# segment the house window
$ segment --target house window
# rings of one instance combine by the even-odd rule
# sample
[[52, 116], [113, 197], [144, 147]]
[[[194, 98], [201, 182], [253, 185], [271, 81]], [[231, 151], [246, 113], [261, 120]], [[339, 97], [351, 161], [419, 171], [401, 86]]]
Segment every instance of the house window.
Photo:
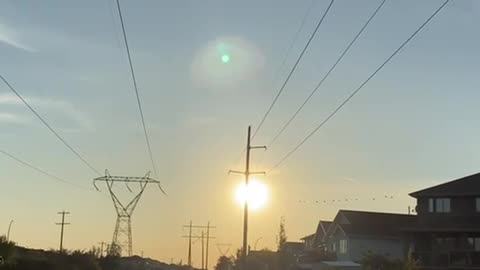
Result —
[[451, 202], [450, 198], [435, 198], [437, 199], [430, 198], [429, 201], [429, 212], [431, 213], [435, 212], [436, 213], [450, 213], [451, 211]]
[[335, 241], [332, 245], [332, 251], [335, 252], [336, 252], [336, 245]]
[[479, 212], [480, 212], [480, 198], [477, 197], [476, 200], [476, 211]]
[[434, 200], [435, 199], [431, 198], [429, 200], [429, 212], [432, 213], [434, 212]]
[[347, 240], [343, 239], [339, 241], [339, 252], [343, 254], [347, 253]]
[[477, 252], [480, 251], [480, 238], [478, 237], [470, 237], [467, 239], [468, 243], [468, 247], [472, 250], [477, 251]]
[[448, 198], [438, 198], [436, 199], [435, 200], [435, 212], [440, 213], [449, 213], [451, 209], [450, 204], [450, 199]]

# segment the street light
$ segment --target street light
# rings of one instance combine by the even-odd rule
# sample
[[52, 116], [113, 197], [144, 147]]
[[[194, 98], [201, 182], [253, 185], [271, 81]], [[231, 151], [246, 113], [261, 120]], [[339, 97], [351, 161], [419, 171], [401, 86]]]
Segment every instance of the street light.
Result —
[[257, 244], [259, 241], [260, 240], [264, 238], [262, 237], [260, 237], [255, 241], [254, 250], [257, 250]]
[[7, 238], [7, 243], [9, 240], [10, 236], [10, 232], [12, 224], [14, 221], [15, 220], [11, 220], [8, 227]]

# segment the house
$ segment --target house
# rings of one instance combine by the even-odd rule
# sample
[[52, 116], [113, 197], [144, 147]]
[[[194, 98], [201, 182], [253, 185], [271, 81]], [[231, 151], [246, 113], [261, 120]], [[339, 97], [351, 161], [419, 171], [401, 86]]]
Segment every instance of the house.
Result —
[[340, 210], [336, 216], [332, 224], [330, 224], [325, 241], [328, 252], [335, 253], [338, 261], [360, 262], [366, 254], [370, 252], [387, 256], [392, 259], [404, 259], [406, 252], [406, 243], [401, 233], [400, 229], [415, 222], [416, 217], [412, 215], [386, 213]]
[[283, 246], [283, 251], [290, 255], [291, 256], [296, 257], [304, 252], [304, 243], [300, 242], [286, 242]]
[[303, 246], [304, 251], [308, 251], [313, 250], [316, 248], [314, 244], [315, 242], [316, 235], [315, 233], [306, 236], [300, 239], [303, 241], [304, 247]]
[[333, 223], [332, 221], [328, 221], [320, 220], [317, 226], [316, 232], [315, 236], [316, 235], [314, 242], [314, 246], [317, 248], [324, 249], [322, 250], [327, 251], [326, 246], [326, 239], [327, 233], [330, 228], [331, 224]]
[[417, 199], [416, 211], [419, 218], [415, 224], [404, 229], [409, 235], [409, 247], [414, 256], [420, 263], [423, 269], [480, 269], [480, 173], [479, 173], [415, 192], [409, 195]]
[[325, 248], [325, 241], [328, 229], [329, 229], [332, 223], [333, 222], [329, 221], [320, 220], [317, 226], [315, 233], [306, 236], [301, 239], [304, 243], [304, 250], [307, 251], [317, 250], [319, 249], [326, 250]]

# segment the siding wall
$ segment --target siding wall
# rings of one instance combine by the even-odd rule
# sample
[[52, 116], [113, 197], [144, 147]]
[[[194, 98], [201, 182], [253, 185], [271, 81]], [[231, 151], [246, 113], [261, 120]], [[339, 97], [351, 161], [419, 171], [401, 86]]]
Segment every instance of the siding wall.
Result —
[[[405, 248], [403, 240], [389, 239], [378, 239], [359, 236], [345, 236], [340, 234], [336, 234], [336, 235], [330, 238], [328, 242], [328, 247], [329, 251], [333, 252], [332, 245], [335, 241], [336, 249], [337, 260], [342, 261], [349, 261], [360, 262], [366, 254], [370, 251], [373, 253], [378, 254], [387, 255], [391, 258], [398, 259], [405, 259]], [[339, 242], [342, 239], [347, 239], [347, 253], [340, 253]]]

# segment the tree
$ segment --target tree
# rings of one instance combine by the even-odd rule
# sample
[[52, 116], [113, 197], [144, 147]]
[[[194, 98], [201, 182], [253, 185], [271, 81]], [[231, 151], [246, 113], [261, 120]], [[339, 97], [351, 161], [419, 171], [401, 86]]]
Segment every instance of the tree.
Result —
[[386, 256], [380, 254], [376, 254], [371, 252], [368, 252], [361, 261], [362, 269], [367, 270], [403, 270], [404, 268], [404, 263], [401, 261], [396, 259], [392, 259]]
[[284, 246], [287, 241], [287, 238], [285, 230], [285, 221], [284, 217], [281, 217], [280, 222], [280, 227], [278, 241], [278, 249], [279, 251], [283, 249]]
[[287, 239], [285, 227], [285, 221], [284, 217], [281, 217], [280, 222], [280, 226], [278, 240], [278, 269], [283, 270], [289, 269], [290, 265], [294, 262], [294, 258], [289, 254], [285, 248], [285, 245], [287, 241]]
[[15, 251], [15, 243], [7, 240], [8, 239], [4, 236], [0, 236], [0, 258], [1, 256], [6, 263], [7, 263], [11, 261], [14, 253]]
[[88, 251], [88, 255], [89, 254], [95, 257], [95, 258], [99, 258], [103, 256], [101, 249], [98, 247], [92, 246], [92, 248]]
[[118, 244], [114, 243], [112, 243], [109, 248], [108, 253], [107, 255], [113, 257], [120, 257], [121, 255], [122, 250], [120, 246]]
[[214, 269], [217, 270], [229, 270], [233, 269], [233, 262], [232, 258], [230, 258], [226, 256], [220, 256], [218, 260], [216, 265]]
[[404, 264], [404, 270], [419, 270], [418, 261], [414, 259], [411, 253], [410, 253], [407, 258], [407, 259]]

